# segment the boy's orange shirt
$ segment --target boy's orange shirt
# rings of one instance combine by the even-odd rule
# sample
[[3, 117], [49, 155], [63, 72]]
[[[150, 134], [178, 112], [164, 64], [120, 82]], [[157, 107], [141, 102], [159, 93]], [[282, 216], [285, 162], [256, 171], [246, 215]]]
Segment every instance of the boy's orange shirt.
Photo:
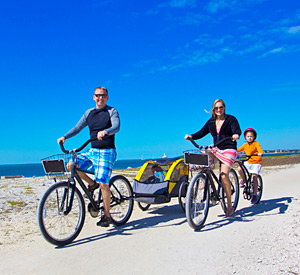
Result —
[[[263, 151], [260, 145], [256, 140], [249, 145], [248, 141], [236, 150], [239, 152], [245, 151], [246, 155], [251, 155], [261, 153], [263, 153]], [[248, 163], [253, 164], [261, 164], [262, 162], [262, 157], [260, 156], [252, 156], [248, 161]]]

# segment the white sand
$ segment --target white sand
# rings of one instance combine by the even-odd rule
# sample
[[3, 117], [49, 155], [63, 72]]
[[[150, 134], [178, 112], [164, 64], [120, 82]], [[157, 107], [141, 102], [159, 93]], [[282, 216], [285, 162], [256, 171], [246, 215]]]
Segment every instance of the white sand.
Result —
[[249, 202], [240, 197], [238, 209], [234, 219], [225, 218], [219, 205], [210, 208], [209, 216], [205, 226], [202, 230], [195, 232], [189, 227], [176, 199], [170, 203], [152, 207], [144, 213], [135, 205], [133, 215], [127, 224], [121, 227], [100, 228], [96, 226], [97, 219], [92, 219], [87, 212], [86, 222], [80, 235], [72, 244], [63, 248], [57, 248], [45, 241], [39, 232], [36, 219], [36, 209], [39, 199], [51, 182], [44, 178], [0, 180], [0, 274], [88, 274], [95, 272], [102, 274], [289, 274], [300, 274], [300, 164], [287, 167], [267, 168], [263, 170], [264, 190], [262, 202], [255, 206], [250, 206]]

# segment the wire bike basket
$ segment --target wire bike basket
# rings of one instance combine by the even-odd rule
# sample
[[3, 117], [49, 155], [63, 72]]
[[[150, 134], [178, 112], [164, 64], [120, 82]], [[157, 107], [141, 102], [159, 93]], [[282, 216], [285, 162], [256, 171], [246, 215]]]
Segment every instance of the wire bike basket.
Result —
[[57, 155], [52, 155], [41, 160], [43, 165], [44, 170], [46, 174], [49, 178], [58, 178], [56, 177], [63, 178], [69, 178], [70, 176], [70, 171], [69, 173], [66, 167], [66, 164], [74, 157], [73, 154], [55, 154]]

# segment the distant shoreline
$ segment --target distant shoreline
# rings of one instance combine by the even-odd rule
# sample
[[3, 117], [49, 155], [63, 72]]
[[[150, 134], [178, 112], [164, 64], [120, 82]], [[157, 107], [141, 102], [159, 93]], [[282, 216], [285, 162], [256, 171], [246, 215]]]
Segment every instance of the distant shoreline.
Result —
[[[46, 176], [43, 169], [42, 164], [38, 163], [36, 164], [20, 164], [0, 165], [0, 178], [9, 177], [14, 177], [12, 178], [21, 177], [37, 177]], [[289, 154], [283, 153], [281, 154], [278, 153], [274, 154], [267, 154], [263, 156], [263, 160], [262, 165], [267, 167], [270, 166], [287, 165], [300, 163], [300, 154], [298, 153]], [[120, 171], [121, 170], [137, 170], [148, 160], [123, 160], [118, 163], [122, 162], [120, 166], [116, 165], [115, 166], [114, 170]]]

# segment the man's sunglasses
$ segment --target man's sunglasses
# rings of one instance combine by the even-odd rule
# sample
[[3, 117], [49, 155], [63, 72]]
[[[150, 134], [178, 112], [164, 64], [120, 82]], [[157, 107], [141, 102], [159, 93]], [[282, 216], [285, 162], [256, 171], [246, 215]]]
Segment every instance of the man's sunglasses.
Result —
[[100, 98], [106, 98], [107, 96], [107, 94], [94, 94], [95, 97]]

